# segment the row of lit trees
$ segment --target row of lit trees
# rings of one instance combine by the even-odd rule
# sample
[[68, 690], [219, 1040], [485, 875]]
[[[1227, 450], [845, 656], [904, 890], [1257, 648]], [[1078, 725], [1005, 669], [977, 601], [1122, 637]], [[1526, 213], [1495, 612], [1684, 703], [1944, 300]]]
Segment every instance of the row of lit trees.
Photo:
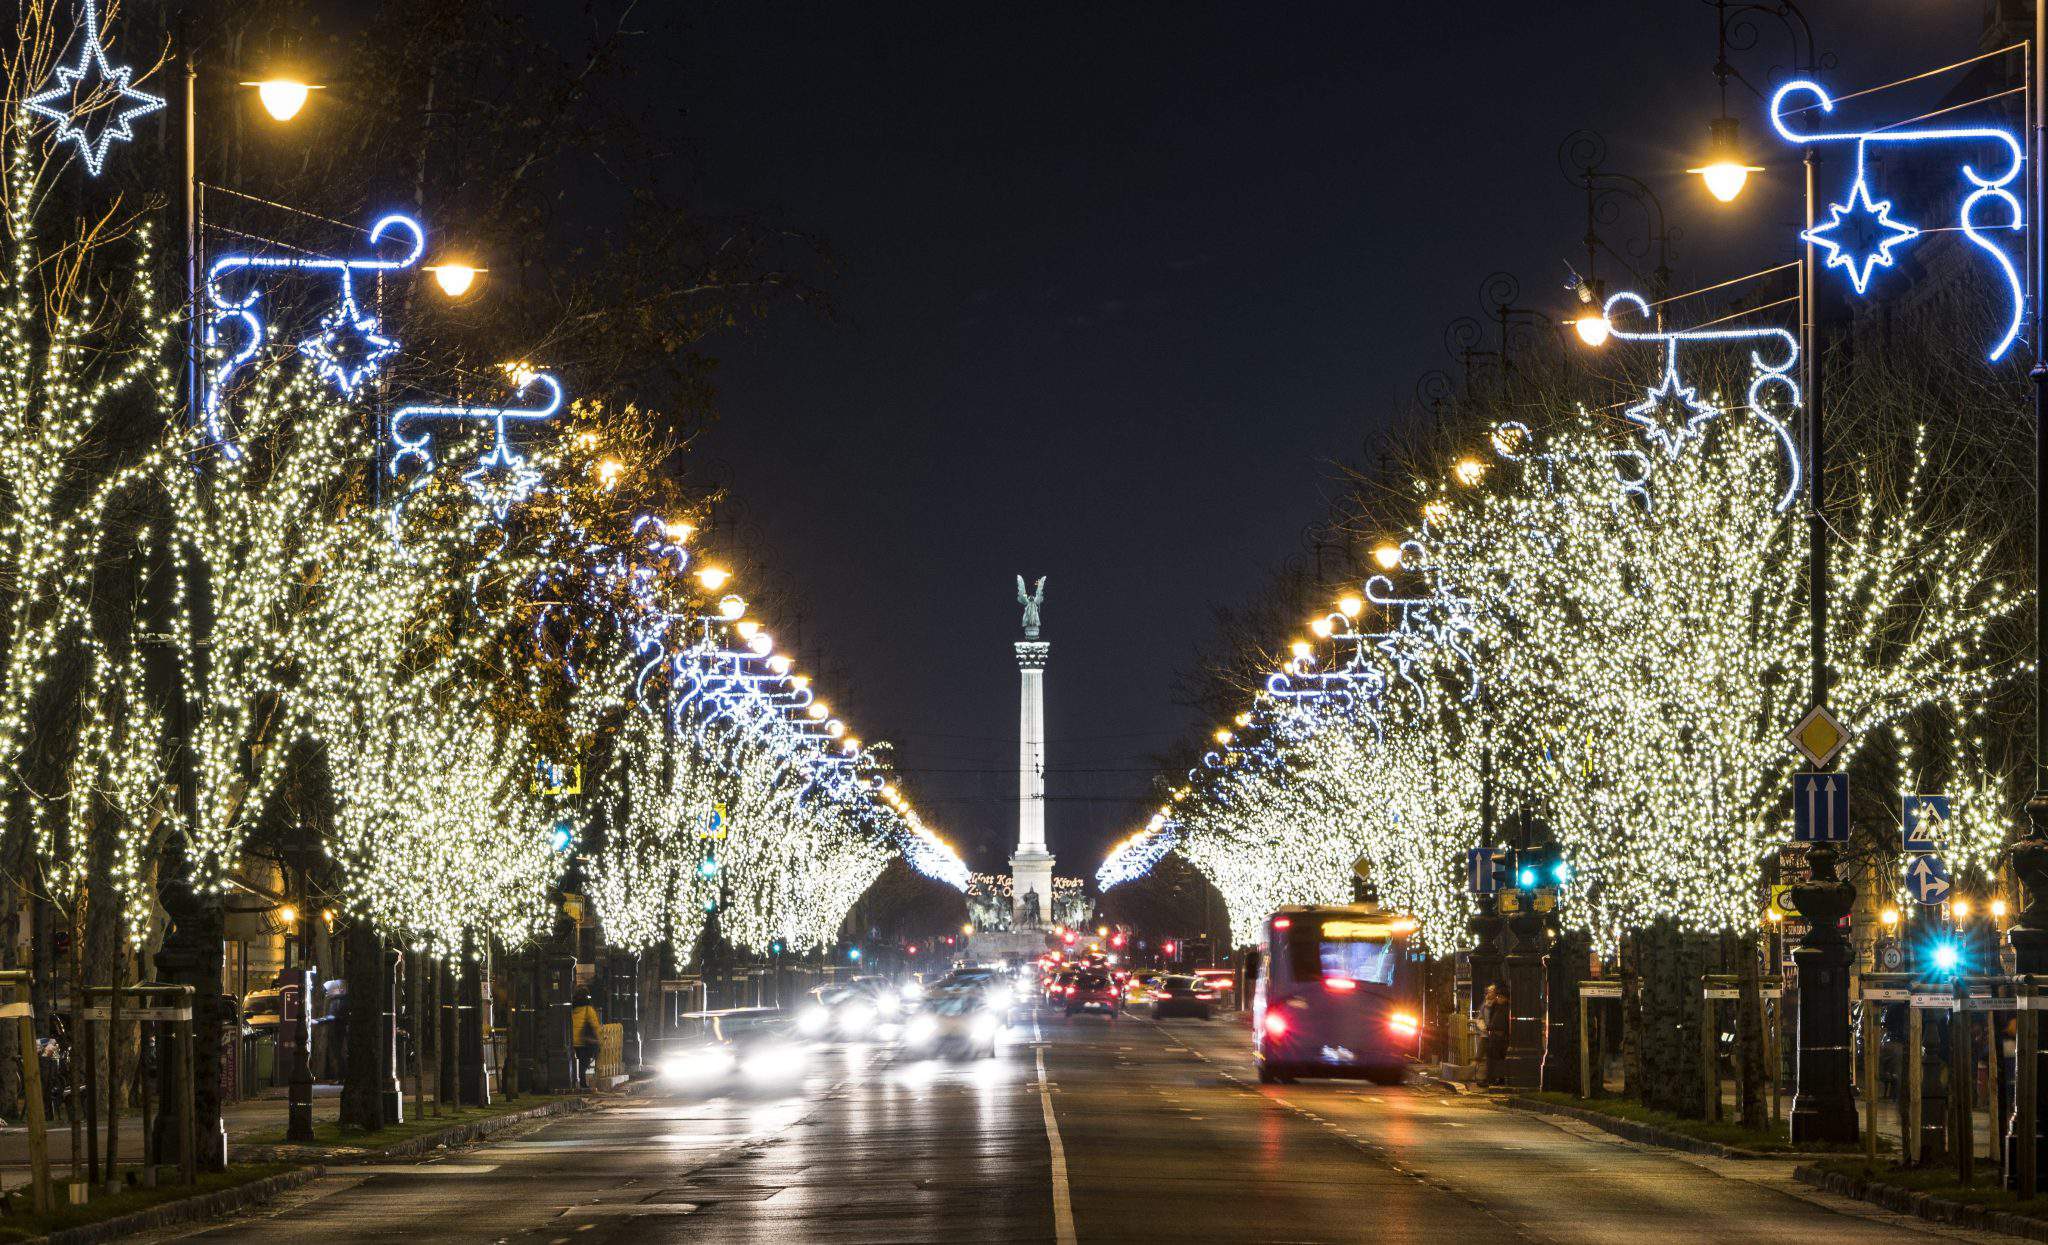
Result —
[[[342, 913], [441, 954], [478, 935], [516, 945], [546, 926], [558, 883], [588, 884], [617, 943], [637, 949], [666, 941], [687, 957], [713, 910], [728, 938], [746, 947], [824, 944], [892, 852], [957, 885], [965, 871], [888, 782], [881, 754], [850, 737], [692, 540], [691, 503], [664, 474], [671, 452], [646, 413], [586, 404], [508, 449], [487, 418], [436, 429], [438, 469], [397, 471], [375, 385], [337, 393], [292, 352], [264, 347], [230, 392], [227, 425], [202, 420], [180, 354], [197, 327], [155, 294], [163, 270], [156, 213], [110, 191], [102, 206], [75, 186], [74, 138], [20, 106], [77, 36], [40, 5], [26, 14], [4, 120], [7, 251], [0, 305], [0, 555], [7, 606], [0, 642], [0, 737], [12, 862], [59, 911], [144, 943], [166, 869], [222, 892], [255, 837], [311, 848]], [[448, 294], [466, 293], [476, 270], [453, 260], [430, 267]], [[490, 494], [462, 466], [526, 472]], [[263, 103], [287, 117], [307, 96], [271, 83]], [[226, 338], [200, 361], [209, 373], [233, 346]], [[81, 120], [109, 101], [81, 97]]]

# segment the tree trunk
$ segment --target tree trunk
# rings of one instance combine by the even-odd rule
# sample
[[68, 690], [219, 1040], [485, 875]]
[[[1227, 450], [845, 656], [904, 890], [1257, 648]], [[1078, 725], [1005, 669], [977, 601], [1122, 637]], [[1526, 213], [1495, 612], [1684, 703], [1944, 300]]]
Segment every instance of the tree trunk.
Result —
[[366, 920], [352, 921], [347, 935], [345, 968], [348, 1003], [344, 1034], [344, 1071], [340, 1107], [341, 1127], [373, 1132], [385, 1125], [380, 1081], [378, 1028], [383, 1007], [382, 943]]
[[1657, 921], [1641, 932], [1638, 942], [1640, 960], [1642, 1101], [1647, 1107], [1695, 1119], [1703, 1114], [1704, 1069], [1700, 1066], [1701, 1020], [1700, 979], [1710, 963], [1706, 939], [1680, 933], [1669, 919]]
[[1768, 1121], [1765, 1087], [1769, 1071], [1766, 1061], [1762, 1004], [1759, 935], [1747, 935], [1734, 938], [1740, 984], [1737, 1036], [1739, 1063], [1738, 1097], [1740, 1122], [1743, 1127], [1758, 1131], [1767, 1130]]

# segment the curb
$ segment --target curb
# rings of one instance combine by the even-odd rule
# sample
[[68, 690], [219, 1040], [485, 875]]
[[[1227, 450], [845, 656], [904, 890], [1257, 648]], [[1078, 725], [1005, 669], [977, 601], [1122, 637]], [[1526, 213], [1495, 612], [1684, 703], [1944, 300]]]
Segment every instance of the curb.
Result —
[[1792, 1161], [1807, 1160], [1829, 1156], [1790, 1151], [1776, 1152], [1757, 1151], [1694, 1138], [1649, 1124], [1618, 1118], [1594, 1111], [1513, 1095], [1497, 1100], [1504, 1106], [1534, 1113], [1558, 1115], [1571, 1118], [1632, 1141], [1723, 1159]]
[[1992, 1232], [2040, 1242], [2048, 1242], [2048, 1221], [1950, 1200], [1803, 1164], [1793, 1170], [1794, 1179], [1813, 1187], [1880, 1206], [1885, 1209], [1929, 1221], [1976, 1230]]
[[171, 1202], [123, 1216], [54, 1232], [35, 1240], [50, 1245], [98, 1245], [137, 1232], [218, 1217], [264, 1202], [326, 1174], [324, 1166], [314, 1165], [203, 1195]]
[[593, 1100], [587, 1097], [560, 1099], [523, 1111], [453, 1125], [375, 1150], [355, 1149], [344, 1146], [321, 1146], [297, 1144], [252, 1145], [244, 1144], [233, 1147], [232, 1161], [249, 1163], [306, 1161], [341, 1166], [357, 1163], [371, 1163], [415, 1157], [448, 1147], [478, 1140], [515, 1125], [591, 1107]]

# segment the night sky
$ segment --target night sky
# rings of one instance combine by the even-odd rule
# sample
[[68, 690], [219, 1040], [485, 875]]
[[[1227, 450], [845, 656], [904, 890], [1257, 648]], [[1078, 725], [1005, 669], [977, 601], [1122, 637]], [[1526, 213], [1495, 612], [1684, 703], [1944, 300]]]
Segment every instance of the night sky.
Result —
[[[1001, 868], [1014, 834], [1016, 573], [1049, 574], [1050, 840], [1064, 874], [1091, 875], [1105, 845], [1143, 820], [1152, 755], [1202, 725], [1172, 702], [1173, 677], [1213, 633], [1213, 608], [1240, 600], [1303, 546], [1303, 530], [1325, 513], [1335, 461], [1355, 458], [1408, 409], [1418, 375], [1451, 364], [1441, 345], [1447, 321], [1480, 310], [1478, 287], [1496, 269], [1519, 275], [1525, 304], [1568, 315], [1564, 261], [1581, 262], [1584, 194], [1558, 172], [1558, 143], [1581, 126], [1606, 134], [1612, 168], [1650, 181], [1684, 232], [1675, 267], [1683, 289], [1791, 258], [1795, 204], [1790, 155], [1769, 136], [1757, 100], [1738, 89], [1730, 103], [1766, 173], [1764, 190], [1722, 209], [1689, 177], [1714, 112], [1714, 9], [1698, 0], [1578, 0], [1562, 4], [1028, 5], [679, 4], [638, 8], [650, 88], [674, 89], [676, 146], [707, 211], [746, 208], [824, 238], [836, 258], [830, 318], [793, 308], [707, 345], [719, 357], [720, 423], [698, 443], [698, 460], [731, 490], [752, 558], [737, 570], [796, 584], [805, 602], [798, 659], [826, 657], [822, 689], [862, 736], [896, 740], [918, 807], [986, 869]], [[1977, 52], [1985, 0], [1814, 0], [1806, 5], [1843, 91]], [[1773, 23], [1737, 67], [1766, 85], [1793, 57]]]

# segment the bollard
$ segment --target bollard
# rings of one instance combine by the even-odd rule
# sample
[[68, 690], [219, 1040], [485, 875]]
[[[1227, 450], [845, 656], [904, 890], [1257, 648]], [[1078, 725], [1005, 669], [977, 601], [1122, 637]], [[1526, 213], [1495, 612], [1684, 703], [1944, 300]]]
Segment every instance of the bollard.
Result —
[[2038, 1194], [2037, 1103], [2039, 1060], [2039, 1012], [2034, 1005], [2040, 1001], [2029, 986], [2024, 988], [2023, 1009], [2018, 1014], [2017, 1054], [2014, 1086], [2015, 1112], [2011, 1140], [2013, 1159], [2009, 1169], [2020, 1200], [2030, 1200]]
[[1877, 1138], [1878, 1084], [1880, 1077], [1880, 1061], [1882, 1028], [1879, 1019], [1880, 1005], [1865, 994], [1862, 1014], [1863, 1070], [1863, 1092], [1865, 1123], [1865, 1152], [1867, 1161], [1875, 1164], [1878, 1152]]
[[1921, 1056], [1923, 1043], [1923, 1022], [1921, 1008], [1909, 1004], [1906, 1048], [1902, 1055], [1903, 1084], [1901, 1110], [1902, 1154], [1909, 1164], [1917, 1165], [1922, 1159], [1921, 1115], [1923, 1102], [1922, 1085], [1924, 1070]]
[[1968, 984], [1959, 981], [1957, 985], [1957, 1009], [1952, 1015], [1950, 1026], [1950, 1143], [1955, 1155], [1958, 1183], [1967, 1188], [1973, 1183], [1975, 1152], [1973, 1107], [1974, 1073], [1971, 1014], [1966, 1008]]

